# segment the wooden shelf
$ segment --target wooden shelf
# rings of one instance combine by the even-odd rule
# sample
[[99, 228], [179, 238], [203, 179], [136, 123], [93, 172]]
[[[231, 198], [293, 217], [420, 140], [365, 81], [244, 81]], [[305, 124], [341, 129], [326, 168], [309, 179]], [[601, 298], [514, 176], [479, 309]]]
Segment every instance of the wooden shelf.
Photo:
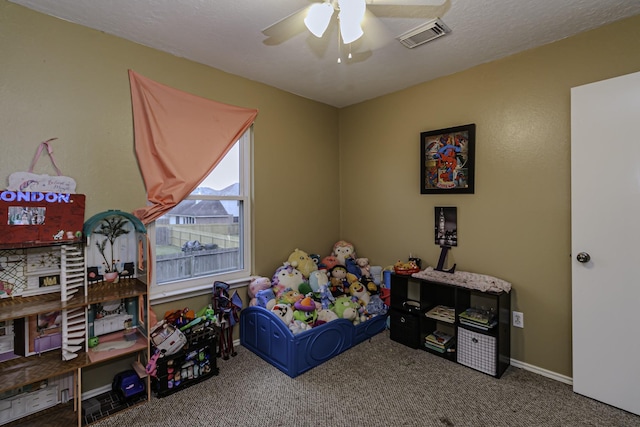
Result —
[[106, 301], [129, 298], [147, 294], [147, 286], [141, 281], [132, 277], [131, 279], [120, 279], [118, 283], [99, 282], [88, 285], [88, 292], [87, 303], [88, 305]]
[[73, 402], [66, 403], [62, 403], [55, 406], [25, 417], [16, 420], [5, 425], [5, 427], [32, 426], [44, 427], [63, 426], [73, 426], [78, 424], [78, 416], [76, 411], [74, 411]]
[[[146, 337], [138, 330], [138, 337], [135, 343], [129, 347], [101, 352], [90, 350], [86, 352], [80, 352], [76, 358], [68, 361], [62, 360], [61, 350], [54, 350], [42, 354], [16, 358], [0, 362], [0, 392], [11, 390], [50, 378], [53, 374], [58, 375], [70, 373], [93, 364], [115, 359], [130, 354], [135, 354], [148, 348], [148, 342]], [[145, 284], [137, 279], [121, 279], [118, 284], [103, 282], [89, 285], [88, 296], [76, 295], [68, 302], [60, 302], [60, 292], [27, 297], [17, 297], [0, 300], [0, 321], [12, 320], [54, 311], [84, 307], [97, 303], [111, 300], [129, 298], [147, 294], [147, 289]], [[121, 332], [104, 336], [100, 338], [102, 344], [106, 344], [124, 340]]]
[[52, 293], [33, 296], [19, 296], [12, 298], [5, 298], [0, 300], [0, 321], [10, 320], [54, 311], [65, 310], [82, 307], [101, 302], [119, 299], [129, 298], [147, 294], [146, 285], [137, 279], [120, 279], [119, 283], [114, 283], [101, 282], [88, 285], [88, 296], [76, 295], [66, 302], [61, 302], [59, 292]]
[[45, 247], [49, 247], [67, 245], [81, 244], [83, 243], [82, 239], [73, 238], [75, 239], [68, 239], [52, 241], [35, 241], [15, 243], [0, 243], [0, 250], [26, 249], [30, 248]]
[[[147, 350], [147, 338], [138, 330], [136, 334], [137, 339], [135, 342], [124, 340], [123, 331], [113, 333], [102, 335], [99, 338], [100, 342], [98, 346], [88, 350], [88, 357], [91, 363], [97, 363], [117, 358], [129, 354], [133, 354], [137, 353], [141, 350]], [[119, 344], [126, 345], [130, 345], [129, 347], [119, 348]], [[99, 349], [106, 348], [103, 352]]]
[[34, 296], [19, 296], [12, 298], [7, 298], [0, 300], [0, 321], [9, 320], [66, 309], [78, 308], [88, 305], [87, 298], [83, 295], [76, 295], [68, 301], [64, 303], [60, 301], [60, 291], [53, 293], [45, 294]]
[[30, 384], [50, 378], [52, 374], [61, 375], [75, 371], [79, 368], [83, 368], [91, 363], [87, 354], [83, 352], [79, 353], [77, 357], [68, 361], [62, 361], [61, 350], [53, 350], [39, 355], [24, 357], [19, 357], [5, 361], [0, 363], [0, 392], [11, 390]]

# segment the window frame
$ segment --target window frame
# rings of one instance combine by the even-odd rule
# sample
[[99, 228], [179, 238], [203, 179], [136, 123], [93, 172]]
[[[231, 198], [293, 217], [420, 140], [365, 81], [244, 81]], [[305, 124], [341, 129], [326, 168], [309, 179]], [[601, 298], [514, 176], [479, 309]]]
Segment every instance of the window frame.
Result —
[[[173, 281], [161, 284], [157, 284], [155, 271], [151, 269], [150, 286], [150, 301], [154, 304], [173, 301], [201, 295], [211, 294], [214, 281], [222, 281], [228, 283], [231, 288], [243, 286], [249, 283], [253, 266], [252, 227], [253, 161], [253, 125], [238, 139], [239, 149], [239, 196], [215, 196], [210, 198], [214, 200], [233, 200], [242, 202], [242, 208], [239, 213], [238, 221], [241, 225], [240, 229], [243, 253], [243, 268], [235, 271]], [[152, 265], [156, 265], [156, 222], [154, 221], [147, 226], [147, 233], [149, 240], [149, 256], [152, 261]], [[185, 199], [194, 199], [199, 198], [194, 196]]]

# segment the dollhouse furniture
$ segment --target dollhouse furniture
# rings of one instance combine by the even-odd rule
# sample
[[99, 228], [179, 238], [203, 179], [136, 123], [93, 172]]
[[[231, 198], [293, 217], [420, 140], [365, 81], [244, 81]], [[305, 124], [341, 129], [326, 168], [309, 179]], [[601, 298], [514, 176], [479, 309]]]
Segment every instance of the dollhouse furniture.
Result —
[[135, 268], [134, 266], [134, 262], [125, 262], [122, 269], [119, 273], [119, 277], [122, 278], [129, 278], [133, 277]]
[[103, 275], [99, 274], [99, 270], [98, 267], [93, 266], [95, 267], [88, 267], [87, 270], [87, 279], [89, 283], [89, 284], [103, 281], [104, 277]]
[[[29, 415], [32, 425], [83, 425], [82, 412], [82, 374], [84, 369], [95, 364], [108, 364], [126, 358], [134, 358], [133, 367], [149, 386], [149, 380], [143, 367], [149, 352], [149, 342], [147, 330], [149, 309], [146, 264], [146, 230], [136, 217], [117, 211], [110, 211], [94, 216], [84, 224], [84, 196], [75, 194], [67, 195], [52, 193], [31, 196], [26, 192], [12, 198], [12, 194], [5, 194], [0, 204], [0, 230], [6, 237], [0, 245], [0, 281], [5, 291], [0, 297], [0, 321], [6, 336], [11, 337], [14, 345], [2, 345], [4, 351], [0, 360], [0, 425], [15, 421]], [[97, 257], [94, 253], [96, 238], [93, 232], [102, 219], [115, 214], [126, 219], [127, 238], [118, 243], [118, 258], [137, 262], [133, 277], [121, 278], [117, 284], [99, 280], [89, 283], [87, 272], [88, 259], [93, 263]], [[135, 307], [133, 323], [136, 329], [136, 342], [121, 344], [125, 341], [121, 331], [101, 336], [99, 345], [89, 350], [87, 342], [92, 333], [93, 325], [89, 318], [89, 307], [115, 300], [124, 300], [128, 306]], [[35, 317], [53, 312], [61, 315], [60, 332], [31, 335], [28, 326]], [[11, 225], [6, 216], [16, 207], [46, 215], [48, 229], [41, 224], [29, 225]], [[147, 392], [138, 402], [145, 402], [151, 398]]]
[[14, 344], [13, 323], [12, 321], [0, 321], [0, 362], [13, 357]]
[[47, 334], [39, 336], [34, 339], [34, 348], [35, 352], [39, 354], [43, 352], [60, 348], [62, 343], [62, 335], [59, 331], [58, 333]]
[[293, 378], [323, 363], [341, 353], [383, 331], [386, 327], [387, 316], [379, 315], [357, 325], [346, 319], [337, 319], [294, 335], [283, 321], [272, 312], [262, 307], [252, 306], [241, 311], [240, 318], [240, 344], [289, 376]]

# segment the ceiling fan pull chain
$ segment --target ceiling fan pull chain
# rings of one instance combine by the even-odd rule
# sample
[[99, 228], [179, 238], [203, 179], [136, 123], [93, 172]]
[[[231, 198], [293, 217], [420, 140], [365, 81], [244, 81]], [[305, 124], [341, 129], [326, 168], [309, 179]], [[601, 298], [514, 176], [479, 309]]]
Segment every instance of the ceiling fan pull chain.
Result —
[[341, 37], [339, 31], [338, 32], [337, 40], [338, 42], [338, 56], [337, 63], [340, 64], [341, 64]]

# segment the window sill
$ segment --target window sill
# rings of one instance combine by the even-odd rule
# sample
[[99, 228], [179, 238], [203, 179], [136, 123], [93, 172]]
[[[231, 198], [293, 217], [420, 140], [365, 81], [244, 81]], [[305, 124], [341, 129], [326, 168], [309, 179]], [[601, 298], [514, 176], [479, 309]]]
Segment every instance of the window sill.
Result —
[[[152, 290], [150, 297], [150, 302], [152, 305], [172, 302], [194, 297], [205, 295], [212, 295], [213, 291], [213, 283], [203, 285], [195, 286], [178, 290], [166, 291], [158, 290], [155, 294]], [[230, 285], [230, 290], [248, 286], [251, 280], [250, 276], [224, 282]]]

